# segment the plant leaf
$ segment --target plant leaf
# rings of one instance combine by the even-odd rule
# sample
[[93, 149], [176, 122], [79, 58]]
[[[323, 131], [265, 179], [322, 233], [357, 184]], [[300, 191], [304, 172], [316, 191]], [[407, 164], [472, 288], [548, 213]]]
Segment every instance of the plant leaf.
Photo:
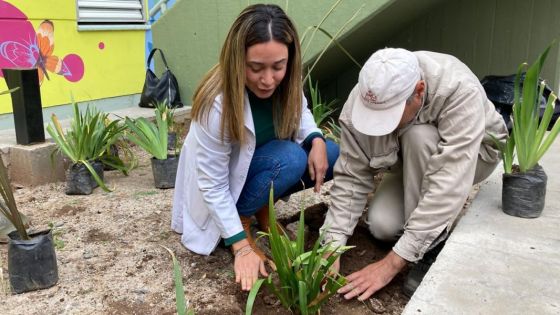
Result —
[[[161, 246], [169, 252], [172, 258], [173, 264], [173, 269], [175, 289], [176, 301], [176, 307], [178, 315], [185, 315], [187, 310], [183, 285], [182, 274], [179, 264], [172, 250], [162, 245]], [[191, 311], [188, 312], [191, 313]]]
[[252, 314], [252, 310], [254, 302], [258, 292], [259, 291], [261, 286], [265, 280], [261, 278], [256, 281], [252, 287], [249, 293], [246, 305], [246, 309], [245, 314], [248, 315]]

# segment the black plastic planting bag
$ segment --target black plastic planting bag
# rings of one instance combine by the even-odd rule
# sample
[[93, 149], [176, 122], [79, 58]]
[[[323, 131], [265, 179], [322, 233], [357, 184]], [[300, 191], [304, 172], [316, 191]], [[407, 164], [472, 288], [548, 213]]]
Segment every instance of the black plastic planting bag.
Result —
[[167, 139], [168, 145], [167, 144], [168, 150], [175, 150], [177, 145], [177, 133], [175, 132], [169, 132], [168, 135], [168, 141]]
[[[183, 106], [180, 96], [178, 83], [176, 78], [169, 68], [163, 53], [160, 49], [154, 48], [150, 53], [147, 62], [147, 67], [146, 76], [139, 104], [140, 107], [154, 108], [157, 103], [167, 102], [168, 107], [172, 108], [181, 107]], [[159, 51], [163, 62], [165, 66], [165, 70], [159, 79], [149, 68], [152, 59], [156, 51]]]
[[540, 165], [536, 165], [534, 168], [525, 173], [503, 174], [502, 203], [503, 211], [510, 215], [525, 218], [535, 218], [540, 216], [544, 207], [546, 191], [547, 176], [543, 169]]
[[52, 234], [50, 230], [29, 235], [31, 240], [22, 240], [16, 230], [8, 235], [10, 239], [8, 250], [8, 270], [11, 288], [13, 292], [19, 293], [47, 288], [56, 284], [58, 280], [58, 273], [56, 255], [53, 243]]
[[[75, 163], [77, 164], [72, 164], [68, 171], [67, 178], [67, 182], [65, 194], [69, 195], [87, 195], [91, 194], [94, 188], [98, 187], [97, 183], [94, 179], [89, 171], [83, 163]], [[103, 181], [104, 176], [103, 169], [103, 163], [96, 161], [91, 163], [93, 168]]]
[[[495, 106], [497, 111], [501, 114], [510, 132], [512, 128], [510, 118], [514, 101], [514, 84], [516, 75], [499, 76], [491, 75], [483, 78], [481, 81], [483, 87], [489, 100], [492, 101]], [[538, 103], [540, 108], [540, 118], [542, 118], [549, 95], [552, 91], [549, 86], [546, 85], [541, 98]], [[548, 127], [549, 131], [560, 115], [560, 100], [557, 99], [553, 115]], [[526, 74], [522, 74], [521, 79], [522, 84]], [[539, 86], [543, 80], [539, 78]]]
[[169, 155], [166, 160], [159, 160], [152, 157], [151, 161], [155, 187], [161, 189], [174, 188], [178, 164], [179, 156]]

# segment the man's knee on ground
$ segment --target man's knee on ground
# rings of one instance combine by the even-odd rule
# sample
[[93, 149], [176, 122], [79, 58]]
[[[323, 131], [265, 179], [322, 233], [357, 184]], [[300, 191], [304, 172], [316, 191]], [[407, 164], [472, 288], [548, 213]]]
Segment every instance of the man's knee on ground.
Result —
[[368, 213], [368, 227], [370, 232], [374, 237], [375, 239], [387, 242], [392, 242], [397, 240], [400, 233], [402, 229], [402, 224], [395, 222], [390, 222], [386, 216], [379, 216], [374, 213]]

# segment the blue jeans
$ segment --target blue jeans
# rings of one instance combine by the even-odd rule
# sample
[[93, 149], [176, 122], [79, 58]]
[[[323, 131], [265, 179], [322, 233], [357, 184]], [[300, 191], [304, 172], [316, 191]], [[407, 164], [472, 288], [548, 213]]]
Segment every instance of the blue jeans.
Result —
[[[261, 146], [256, 149], [250, 164], [246, 181], [236, 205], [239, 214], [245, 216], [249, 216], [257, 212], [259, 209], [268, 204], [270, 186], [272, 181], [274, 186], [274, 200], [287, 196], [303, 189], [312, 187], [316, 184], [310, 178], [307, 165], [308, 161], [309, 150], [302, 147], [295, 142], [283, 140], [273, 140]], [[327, 139], [326, 143], [328, 163], [329, 165], [324, 182], [331, 180], [333, 177], [333, 167], [339, 155], [339, 145]]]

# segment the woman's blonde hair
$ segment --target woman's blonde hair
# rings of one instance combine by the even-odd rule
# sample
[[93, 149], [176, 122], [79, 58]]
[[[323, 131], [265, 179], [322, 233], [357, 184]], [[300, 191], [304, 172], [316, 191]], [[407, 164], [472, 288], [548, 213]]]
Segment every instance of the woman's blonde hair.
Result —
[[238, 141], [243, 143], [246, 139], [244, 125], [244, 110], [246, 51], [251, 46], [273, 40], [285, 44], [288, 48], [288, 62], [285, 76], [273, 94], [273, 119], [277, 137], [281, 139], [287, 139], [293, 137], [299, 128], [301, 117], [302, 95], [302, 70], [299, 38], [293, 23], [281, 8], [275, 5], [256, 4], [248, 7], [243, 10], [234, 22], [228, 33], [221, 51], [219, 62], [204, 76], [193, 97], [192, 118], [199, 123], [207, 116], [217, 95], [222, 94], [222, 113], [220, 126], [222, 142], [226, 131], [231, 141]]

